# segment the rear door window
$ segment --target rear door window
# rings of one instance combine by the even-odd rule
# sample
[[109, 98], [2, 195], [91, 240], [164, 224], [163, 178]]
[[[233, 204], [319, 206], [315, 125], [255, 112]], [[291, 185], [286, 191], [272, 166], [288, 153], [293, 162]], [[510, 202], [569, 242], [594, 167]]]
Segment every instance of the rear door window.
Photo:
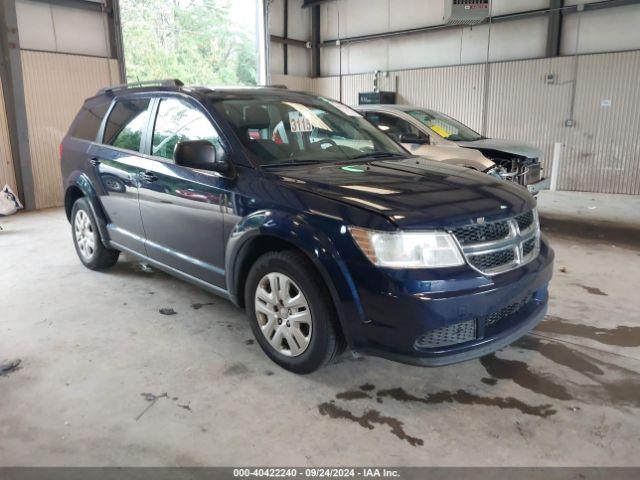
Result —
[[95, 105], [89, 106], [84, 105], [81, 109], [77, 116], [71, 131], [70, 135], [76, 138], [91, 141], [95, 141], [103, 119], [110, 105], [109, 101]]
[[134, 100], [118, 100], [112, 110], [108, 118], [105, 128], [103, 143], [124, 149], [140, 152], [142, 139], [148, 122], [150, 99], [136, 99]]

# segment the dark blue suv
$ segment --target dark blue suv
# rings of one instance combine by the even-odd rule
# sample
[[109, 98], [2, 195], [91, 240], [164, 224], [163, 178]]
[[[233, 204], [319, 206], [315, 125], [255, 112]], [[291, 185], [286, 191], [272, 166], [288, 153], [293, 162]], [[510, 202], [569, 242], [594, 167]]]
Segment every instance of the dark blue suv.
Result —
[[247, 311], [252, 330], [265, 353], [280, 366], [298, 373], [309, 373], [327, 363], [344, 348], [418, 365], [439, 366], [480, 356], [507, 345], [533, 328], [545, 315], [554, 254], [540, 232], [534, 199], [523, 189], [484, 174], [412, 156], [355, 111], [333, 100], [278, 88], [188, 89], [176, 81], [132, 88], [125, 86], [103, 90], [84, 104], [60, 146], [66, 210], [78, 254], [85, 267], [98, 270], [114, 265], [121, 251], [230, 300]]

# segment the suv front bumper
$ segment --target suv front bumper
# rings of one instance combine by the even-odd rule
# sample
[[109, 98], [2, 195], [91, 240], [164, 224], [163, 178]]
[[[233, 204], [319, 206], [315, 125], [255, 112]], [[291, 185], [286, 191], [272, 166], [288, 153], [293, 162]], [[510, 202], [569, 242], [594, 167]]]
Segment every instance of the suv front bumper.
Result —
[[[459, 362], [482, 356], [509, 345], [535, 327], [545, 317], [548, 300], [548, 284], [552, 275], [554, 254], [546, 241], [542, 241], [539, 255], [529, 263], [512, 271], [489, 278], [473, 273], [477, 276], [448, 275], [446, 280], [427, 281], [408, 278], [406, 273], [399, 273], [396, 278], [384, 273], [390, 281], [381, 289], [361, 288], [359, 293], [367, 320], [361, 329], [361, 337], [355, 341], [353, 347], [356, 351], [410, 364], [424, 366], [440, 366]], [[426, 345], [420, 340], [434, 332], [451, 331], [454, 337], [469, 324], [473, 324], [472, 335], [450, 344]], [[370, 272], [369, 281], [381, 287], [381, 282]]]

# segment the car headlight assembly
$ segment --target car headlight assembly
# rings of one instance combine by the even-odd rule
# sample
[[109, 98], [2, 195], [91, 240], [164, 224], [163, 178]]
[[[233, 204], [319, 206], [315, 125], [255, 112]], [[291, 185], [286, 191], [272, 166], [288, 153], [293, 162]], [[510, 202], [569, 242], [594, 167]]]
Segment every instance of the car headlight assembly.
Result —
[[349, 230], [358, 247], [373, 264], [382, 267], [401, 269], [430, 268], [440, 268], [464, 265], [465, 261], [459, 248], [454, 239], [449, 233], [436, 231], [414, 232], [386, 232], [370, 230], [351, 226]]

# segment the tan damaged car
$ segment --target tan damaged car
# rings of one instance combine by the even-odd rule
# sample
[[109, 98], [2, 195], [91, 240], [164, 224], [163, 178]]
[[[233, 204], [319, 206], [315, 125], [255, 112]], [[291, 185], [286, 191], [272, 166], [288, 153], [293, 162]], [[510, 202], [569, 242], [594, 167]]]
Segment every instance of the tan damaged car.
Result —
[[487, 138], [482, 136], [457, 120], [435, 111], [415, 106], [390, 104], [388, 105], [361, 105], [356, 108], [370, 121], [383, 131], [400, 143], [413, 154], [420, 155], [430, 159], [474, 169], [522, 185], [535, 195], [541, 190], [548, 188], [550, 180], [543, 178], [540, 162], [541, 151], [535, 147], [518, 142]]

